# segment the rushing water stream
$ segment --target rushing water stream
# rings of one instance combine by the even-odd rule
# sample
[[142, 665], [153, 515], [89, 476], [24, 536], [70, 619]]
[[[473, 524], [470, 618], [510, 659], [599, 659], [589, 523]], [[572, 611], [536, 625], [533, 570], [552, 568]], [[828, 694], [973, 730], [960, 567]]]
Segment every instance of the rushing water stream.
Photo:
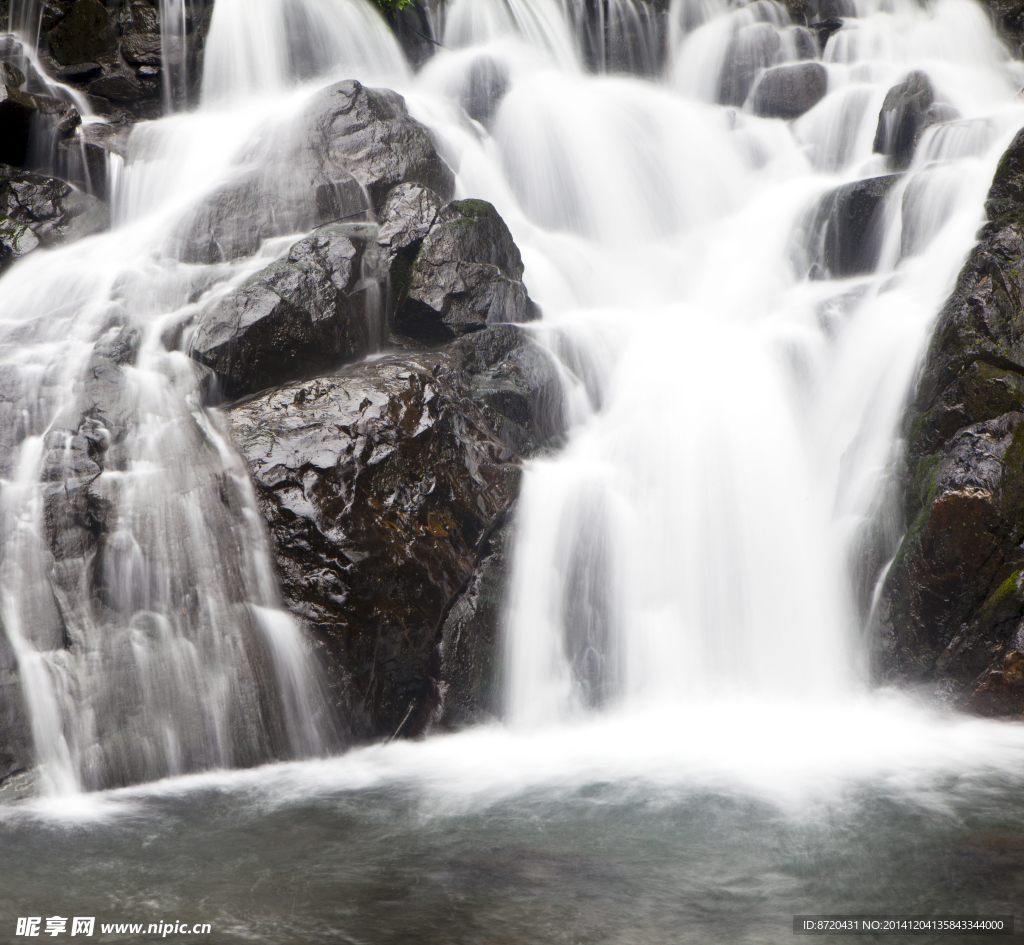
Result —
[[[596, 25], [582, 0], [455, 0], [438, 11], [442, 49], [414, 76], [384, 23], [364, 0], [217, 0], [206, 51], [201, 108], [137, 126], [111, 173], [116, 224], [110, 232], [22, 260], [1, 282], [0, 357], [5, 385], [28, 403], [22, 441], [0, 470], [0, 614], [21, 666], [45, 797], [0, 811], [2, 916], [97, 915], [105, 922], [210, 921], [215, 942], [773, 942], [788, 939], [794, 912], [1010, 912], [1024, 900], [1024, 727], [945, 714], [869, 688], [867, 624], [878, 566], [863, 566], [868, 545], [892, 552], [899, 535], [889, 480], [900, 452], [895, 432], [932, 322], [973, 243], [996, 161], [1024, 120], [1024, 65], [1011, 60], [974, 0], [864, 0], [819, 54], [828, 71], [828, 96], [793, 123], [716, 102], [745, 81], [741, 63], [766, 47], [795, 60], [813, 39], [770, 0], [735, 7], [718, 0], [674, 0], [664, 50], [649, 8], [611, 0]], [[266, 165], [302, 100], [340, 77], [399, 90], [457, 174], [458, 194], [492, 200], [513, 232], [544, 320], [533, 330], [569, 367], [572, 429], [561, 453], [530, 464], [520, 504], [507, 632], [504, 724], [328, 757], [337, 744], [322, 688], [296, 625], [279, 607], [268, 548], [247, 476], [214, 411], [204, 410], [191, 362], [163, 342], [197, 307], [284, 252], [292, 239], [269, 240], [254, 257], [214, 266], [181, 263], [175, 238], [211, 190]], [[928, 74], [946, 119], [926, 130], [910, 167], [888, 195], [872, 274], [823, 279], [818, 203], [839, 185], [888, 172], [872, 145], [885, 92], [916, 69]], [[46, 555], [46, 523], [62, 513], [50, 484], [71, 481], [83, 417], [96, 437], [115, 437], [101, 480], [117, 514], [95, 600], [82, 592], [90, 562], [72, 542], [56, 567]], [[482, 70], [508, 84], [497, 111], [468, 120]], [[165, 50], [183, 43], [184, 0], [162, 0]], [[108, 370], [109, 386], [83, 404], [79, 378]], [[113, 370], [107, 352], [129, 343], [139, 350], [135, 366]], [[170, 72], [168, 103], [188, 81], [184, 65]]]

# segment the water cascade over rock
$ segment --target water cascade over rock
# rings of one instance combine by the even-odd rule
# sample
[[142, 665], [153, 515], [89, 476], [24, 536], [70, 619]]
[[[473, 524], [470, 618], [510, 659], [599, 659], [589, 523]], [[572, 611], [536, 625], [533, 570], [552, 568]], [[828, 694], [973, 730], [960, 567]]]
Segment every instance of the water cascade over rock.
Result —
[[[450, 0], [405, 11], [393, 31], [367, 0], [137, 0], [116, 7], [84, 1], [16, 6], [23, 56], [3, 55], [10, 108], [68, 118], [36, 165], [31, 138], [0, 177], [4, 274], [0, 283], [0, 778], [33, 763], [50, 791], [101, 788], [201, 770], [323, 755], [359, 740], [407, 736], [499, 718], [523, 729], [654, 707], [665, 716], [739, 695], [765, 706], [851, 704], [877, 669], [915, 681], [947, 674], [984, 711], [1016, 712], [1018, 599], [1012, 466], [1017, 454], [1016, 344], [1019, 180], [1012, 148], [989, 197], [989, 225], [941, 318], [902, 444], [900, 420], [934, 321], [971, 250], [997, 162], [1024, 121], [1023, 74], [973, 0], [791, 4], [698, 0]], [[952, 571], [971, 580], [955, 607], [942, 582]], [[901, 462], [913, 469], [906, 539]], [[75, 174], [55, 158], [70, 145], [82, 156]], [[973, 578], [959, 561], [963, 547], [985, 563]]]

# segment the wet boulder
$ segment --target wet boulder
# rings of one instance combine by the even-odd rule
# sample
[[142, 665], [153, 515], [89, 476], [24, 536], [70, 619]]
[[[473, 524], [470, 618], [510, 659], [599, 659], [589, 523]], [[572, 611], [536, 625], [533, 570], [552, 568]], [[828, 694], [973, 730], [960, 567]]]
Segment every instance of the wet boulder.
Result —
[[[521, 256], [504, 221], [489, 202], [477, 200], [459, 200], [440, 209], [420, 241], [404, 230], [408, 243], [401, 251], [390, 254], [389, 283], [394, 312], [393, 325], [397, 333], [424, 343], [438, 343], [498, 323], [528, 322], [539, 317], [539, 310], [530, 298], [522, 281], [524, 271]], [[384, 227], [389, 226], [391, 206], [384, 209]], [[430, 198], [425, 198], [428, 216]]]
[[285, 602], [311, 629], [330, 668], [342, 710], [356, 738], [390, 737], [420, 732], [440, 706], [441, 640], [446, 619], [471, 589], [478, 564], [494, 556], [492, 541], [512, 510], [518, 489], [521, 459], [563, 429], [560, 386], [554, 366], [523, 330], [507, 325], [486, 329], [438, 349], [389, 356], [344, 367], [333, 375], [285, 387], [233, 407], [227, 414], [234, 440], [251, 468], [258, 500], [272, 534]]
[[[163, 111], [163, 79], [165, 67], [175, 74], [172, 93], [177, 105], [186, 104], [196, 98], [204, 43], [212, 12], [212, 2], [186, 3], [184, 28], [188, 38], [184, 49], [172, 34], [161, 40], [160, 4], [145, 0], [126, 0], [106, 3], [99, 0], [48, 0], [43, 9], [42, 34], [39, 56], [47, 74], [85, 93], [98, 113], [112, 119], [129, 122], [141, 118], [157, 118]], [[187, 84], [177, 80], [187, 76]]]
[[808, 111], [826, 95], [828, 87], [828, 74], [824, 66], [816, 62], [805, 62], [791, 65], [777, 66], [766, 71], [754, 90], [752, 104], [755, 114], [764, 117], [790, 119], [796, 118]]
[[932, 108], [935, 103], [935, 94], [927, 75], [918, 70], [910, 73], [905, 81], [891, 88], [886, 95], [879, 115], [873, 147], [874, 152], [888, 156], [894, 169], [905, 169], [911, 162], [918, 142], [924, 129], [935, 122], [936, 116]]
[[77, 190], [64, 181], [33, 174], [0, 165], [0, 270], [36, 248], [56, 245], [89, 235], [105, 228], [109, 222], [107, 208], [96, 198]]
[[853, 182], [840, 187], [825, 195], [811, 214], [806, 228], [808, 245], [806, 255], [811, 276], [828, 274], [840, 278], [868, 274], [874, 270], [879, 261], [886, 199], [899, 179], [899, 175], [890, 175]]
[[48, 96], [31, 94], [10, 86], [0, 86], [0, 163], [24, 168], [30, 156], [30, 146], [33, 135], [49, 131], [58, 138], [70, 135], [80, 123], [81, 119], [77, 111], [71, 104]]
[[725, 105], [742, 106], [746, 101], [758, 73], [762, 70], [781, 63], [784, 57], [782, 40], [775, 26], [767, 22], [760, 22], [740, 27], [730, 42], [725, 57], [719, 84], [718, 103]]
[[883, 678], [933, 687], [953, 703], [985, 715], [1020, 717], [1024, 712], [1024, 577], [1024, 317], [1021, 302], [1024, 292], [1024, 133], [1019, 134], [998, 167], [987, 204], [988, 222], [958, 278], [954, 292], [940, 313], [904, 427], [907, 451], [904, 497], [907, 529], [885, 578], [877, 614], [879, 670]]
[[365, 353], [375, 312], [376, 286], [361, 285], [364, 254], [368, 241], [364, 227], [337, 224], [321, 227], [291, 248], [287, 257], [251, 276], [239, 288], [203, 309], [189, 345], [190, 356], [215, 371], [219, 395], [233, 399], [314, 374]]
[[319, 92], [305, 109], [305, 142], [324, 180], [335, 180], [333, 172], [337, 168], [344, 172], [342, 179], [352, 176], [368, 195], [371, 209], [379, 210], [389, 189], [401, 183], [414, 182], [432, 189], [444, 200], [450, 200], [454, 192], [454, 176], [437, 152], [426, 128], [410, 116], [402, 96], [388, 89], [368, 89], [355, 80], [346, 80]]
[[465, 112], [472, 118], [486, 126], [490, 123], [509, 87], [510, 82], [507, 68], [490, 56], [484, 55], [474, 60], [467, 71], [460, 97], [460, 103]]
[[400, 183], [414, 182], [432, 189], [445, 201], [454, 193], [454, 177], [435, 149], [426, 129], [409, 116], [402, 97], [388, 90], [367, 89], [356, 81], [341, 82], [316, 94], [301, 115], [265, 132], [253, 145], [265, 155], [265, 166], [259, 170], [240, 168], [237, 177], [217, 190], [181, 224], [174, 236], [177, 254], [187, 262], [216, 262], [251, 255], [265, 239], [343, 220], [364, 220], [383, 205], [387, 192]]
[[76, 0], [66, 15], [47, 35], [49, 50], [54, 59], [63, 66], [93, 61], [112, 53], [116, 50], [117, 38], [105, 6], [97, 0]]

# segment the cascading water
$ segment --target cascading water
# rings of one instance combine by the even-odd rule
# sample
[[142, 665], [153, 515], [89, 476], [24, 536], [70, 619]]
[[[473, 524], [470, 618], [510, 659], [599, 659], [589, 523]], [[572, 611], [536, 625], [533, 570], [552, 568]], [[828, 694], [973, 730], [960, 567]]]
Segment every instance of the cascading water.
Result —
[[[206, 47], [202, 109], [136, 128], [114, 198], [118, 227], [109, 234], [24, 263], [5, 278], [4, 343], [13, 398], [32, 406], [4, 475], [3, 619], [25, 670], [37, 749], [54, 784], [92, 787], [324, 750], [333, 742], [323, 697], [273, 596], [269, 560], [244, 472], [212, 415], [200, 407], [195, 371], [166, 342], [198, 307], [281, 253], [291, 240], [270, 239], [254, 257], [231, 264], [184, 265], [167, 239], [212, 190], [266, 163], [262, 186], [274, 186], [274, 140], [289, 133], [278, 117], [331, 77], [356, 76], [400, 89], [459, 171], [459, 191], [492, 199], [515, 233], [547, 322], [536, 332], [567, 365], [582, 398], [566, 449], [530, 469], [521, 504], [506, 646], [508, 719], [549, 723], [598, 706], [695, 703], [726, 694], [815, 698], [853, 692], [865, 681], [856, 581], [849, 569], [885, 508], [897, 420], [927, 329], [971, 242], [994, 163], [1024, 115], [1014, 96], [1021, 74], [969, 0], [865, 9], [823, 45], [769, 0], [741, 7], [676, 1], [670, 12], [671, 57], [665, 81], [587, 75], [581, 9], [551, 0], [455, 0], [444, 12], [443, 52], [411, 80], [393, 38], [365, 2], [217, 2]], [[817, 214], [837, 185], [886, 172], [886, 159], [872, 152], [877, 112], [888, 89], [915, 69], [927, 72], [948, 112], [923, 135], [913, 164], [888, 196], [873, 270], [848, 278], [827, 278]], [[827, 68], [829, 94], [792, 124], [755, 117], [747, 106], [763, 68], [812, 56]], [[183, 81], [185, 5], [163, 3], [169, 89]], [[490, 79], [483, 125], [466, 125], [459, 108], [478, 95], [482, 62]], [[618, 7], [605, 4], [595, 26], [607, 34]], [[102, 513], [109, 533], [97, 544], [88, 523]]]
[[[900, 537], [891, 479], [899, 459], [898, 425], [932, 322], [973, 242], [997, 159], [1023, 122], [1024, 64], [1011, 60], [973, 0], [859, 0], [842, 25], [810, 30], [774, 1], [673, 0], [664, 25], [642, 0], [457, 0], [428, 8], [438, 53], [414, 76], [382, 20], [364, 0], [217, 0], [206, 45], [201, 107], [134, 127], [112, 196], [113, 230], [21, 261], [0, 281], [0, 394], [18, 417], [0, 469], [0, 619], [17, 656], [40, 769], [58, 799], [6, 814], [2, 887], [23, 915], [92, 914], [101, 899], [124, 913], [194, 907], [222, 933], [267, 941], [476, 941], [498, 928], [514, 942], [577, 941], [775, 941], [790, 935], [793, 913], [872, 909], [933, 914], [1012, 905], [1024, 740], [1018, 727], [924, 709], [903, 695], [867, 691], [873, 587]], [[267, 237], [232, 262], [182, 262], [180, 238], [211, 195], [241, 180], [286, 190], [290, 120], [319, 87], [344, 77], [399, 90], [457, 174], [457, 195], [490, 199], [512, 230], [544, 320], [529, 329], [559, 362], [570, 429], [560, 452], [529, 463], [516, 515], [511, 590], [504, 623], [505, 724], [245, 772], [217, 772], [68, 800], [69, 792], [279, 759], [309, 759], [339, 746], [329, 706], [301, 632], [280, 608], [264, 529], [248, 478], [181, 342], [195, 312], [286, 252], [316, 217], [302, 207], [264, 232], [260, 207], [236, 243]], [[924, 73], [936, 99], [908, 166], [874, 151], [878, 117], [889, 88]], [[818, 64], [827, 78], [820, 101], [793, 121], [758, 117], [753, 107], [767, 67]], [[849, 245], [829, 222], [847, 185], [885, 177], [873, 224]], [[90, 864], [56, 905], [52, 879], [83, 858]], [[163, 0], [167, 45], [177, 42], [182, 1]], [[84, 817], [72, 830], [47, 826], [71, 809]]]
[[[296, 624], [279, 609], [265, 532], [247, 474], [214, 415], [204, 410], [196, 366], [167, 339], [177, 337], [209, 292], [222, 293], [287, 249], [293, 239], [271, 241], [254, 257], [232, 265], [187, 265], [167, 251], [168, 235], [187, 224], [207, 193], [246, 170], [245, 143], [259, 134], [275, 110], [293, 105], [284, 76], [271, 72], [263, 82], [238, 57], [229, 2], [217, 8], [226, 31], [214, 24], [207, 53], [206, 94], [261, 92], [261, 102], [224, 113], [213, 108], [135, 128], [112, 199], [117, 226], [109, 233], [26, 261], [7, 274], [0, 332], [7, 402], [25, 405], [4, 459], [0, 537], [0, 595], [4, 628], [19, 660], [44, 785], [58, 792], [135, 782], [212, 767], [237, 767], [277, 758], [318, 755], [338, 745], [332, 710]], [[271, 10], [285, 19], [271, 28], [293, 38], [292, 54], [320, 38], [328, 65], [337, 59], [336, 41], [361, 51], [362, 61], [402, 68], [400, 55], [384, 24], [360, 4], [311, 4]]]

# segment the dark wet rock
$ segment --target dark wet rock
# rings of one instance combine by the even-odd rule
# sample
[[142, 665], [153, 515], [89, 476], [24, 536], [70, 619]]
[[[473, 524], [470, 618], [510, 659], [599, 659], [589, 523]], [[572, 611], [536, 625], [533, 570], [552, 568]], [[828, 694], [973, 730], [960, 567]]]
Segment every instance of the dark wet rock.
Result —
[[12, 63], [4, 61], [0, 63], [0, 85], [16, 89], [22, 88], [26, 81], [26, 76], [22, 70]]
[[183, 50], [170, 46], [170, 62], [164, 63], [159, 4], [145, 0], [101, 4], [98, 0], [53, 0], [46, 5], [42, 22], [44, 39], [40, 51], [40, 58], [46, 70], [52, 77], [75, 87], [87, 95], [97, 112], [109, 118], [124, 121], [158, 117], [163, 111], [163, 75], [165, 67], [173, 67], [176, 73], [184, 72], [189, 80], [185, 89], [174, 83], [175, 105], [187, 105], [197, 99], [203, 48], [212, 12], [212, 0], [197, 0], [186, 5], [187, 47]]
[[923, 72], [915, 71], [910, 73], [906, 80], [888, 91], [879, 114], [873, 148], [875, 152], [889, 156], [893, 167], [897, 169], [904, 169], [909, 166], [922, 133], [927, 127], [935, 122], [937, 115], [931, 109], [935, 101], [934, 91], [928, 78]]
[[[490, 202], [475, 200], [456, 201], [439, 210], [422, 238], [416, 238], [422, 230], [422, 221], [432, 214], [437, 202], [424, 195], [412, 218], [416, 223], [393, 236], [390, 226], [395, 204], [384, 207], [383, 220], [385, 237], [392, 241], [406, 240], [404, 247], [388, 250], [390, 292], [394, 309], [393, 328], [404, 336], [429, 344], [442, 342], [496, 323], [530, 321], [539, 317], [539, 310], [529, 297], [522, 280], [524, 269], [520, 254], [505, 223]], [[402, 194], [401, 201], [413, 199], [411, 194]]]
[[815, 61], [775, 67], [766, 71], [754, 90], [752, 103], [754, 112], [763, 117], [790, 119], [799, 117], [819, 102], [826, 95], [828, 86], [828, 74], [824, 66]]
[[176, 236], [181, 257], [188, 262], [213, 262], [251, 255], [265, 239], [310, 229], [314, 226], [347, 219], [362, 220], [379, 209], [391, 188], [403, 182], [416, 182], [437, 192], [444, 201], [454, 193], [454, 177], [435, 149], [427, 130], [409, 115], [402, 97], [388, 90], [367, 89], [355, 81], [345, 81], [319, 92], [288, 128], [273, 131], [259, 146], [269, 151], [265, 170], [240, 172], [240, 177], [217, 191], [185, 222]]
[[987, 204], [989, 223], [960, 274], [954, 292], [940, 314], [905, 425], [907, 456], [905, 507], [908, 528], [886, 578], [879, 613], [881, 632], [880, 671], [889, 678], [938, 686], [956, 702], [987, 715], [1020, 715], [1024, 710], [1024, 681], [1020, 677], [1020, 655], [1024, 650], [1024, 317], [1024, 222], [1019, 197], [1024, 194], [1024, 134], [1019, 134], [998, 167]]
[[809, 60], [817, 59], [820, 55], [821, 49], [816, 31], [802, 26], [792, 27], [792, 33], [798, 59]]
[[1024, 0], [987, 0], [987, 6], [994, 22], [1011, 51], [1019, 57], [1022, 42], [1024, 42]]
[[[379, 215], [378, 242], [382, 252], [384, 272], [391, 274], [394, 269], [394, 279], [403, 286], [409, 278], [405, 270], [410, 270], [424, 240], [441, 213], [442, 200], [430, 189], [417, 184], [400, 184], [389, 193]], [[396, 285], [395, 294], [400, 291]]]
[[776, 28], [771, 23], [763, 22], [741, 27], [730, 42], [725, 56], [718, 97], [719, 104], [741, 106], [745, 103], [759, 71], [781, 63], [784, 57], [782, 41]]
[[822, 21], [857, 17], [856, 0], [818, 0], [818, 17]]
[[15, 260], [41, 246], [52, 246], [101, 231], [108, 223], [107, 209], [99, 200], [75, 189], [64, 181], [32, 174], [0, 165], [0, 271]]
[[820, 52], [823, 53], [830, 37], [843, 28], [843, 20], [835, 17], [824, 19], [811, 27], [816, 33]]
[[32, 137], [49, 131], [57, 137], [64, 137], [72, 133], [81, 121], [78, 111], [67, 102], [41, 95], [36, 95], [7, 86], [0, 86], [0, 163], [23, 168], [29, 160]]
[[116, 51], [117, 37], [106, 6], [96, 0], [75, 0], [66, 16], [46, 35], [50, 53], [59, 64], [66, 65], [94, 61]]
[[808, 236], [807, 265], [813, 276], [827, 274], [841, 278], [871, 273], [877, 265], [881, 249], [882, 229], [886, 199], [899, 179], [899, 175], [889, 175], [854, 182], [838, 188], [823, 197], [811, 215], [807, 228]]
[[[355, 738], [416, 734], [440, 707], [443, 628], [456, 606], [469, 607], [478, 566], [495, 555], [494, 538], [509, 516], [518, 490], [521, 458], [562, 433], [561, 392], [553, 364], [520, 328], [508, 325], [489, 328], [435, 350], [395, 355], [348, 366], [330, 376], [287, 386], [236, 406], [227, 413], [234, 439], [252, 470], [258, 499], [273, 537], [285, 602], [312, 630], [332, 671], [338, 696]], [[467, 703], [487, 701], [468, 684], [461, 685]], [[448, 658], [473, 662], [470, 651], [448, 648]]]
[[32, 751], [31, 734], [18, 671], [16, 656], [8, 640], [4, 627], [0, 623], [0, 782], [28, 768], [32, 762]]
[[385, 89], [367, 89], [355, 80], [346, 80], [318, 93], [306, 109], [305, 118], [307, 144], [323, 177], [333, 180], [332, 170], [338, 167], [355, 178], [368, 195], [372, 210], [380, 208], [388, 191], [398, 183], [415, 182], [432, 189], [447, 201], [454, 194], [454, 176], [437, 152], [426, 128], [410, 117], [403, 98], [395, 92]]
[[502, 683], [501, 649], [504, 611], [507, 601], [512, 532], [512, 524], [506, 524], [492, 535], [481, 549], [481, 559], [466, 589], [451, 608], [442, 628], [439, 648], [441, 705], [438, 714], [438, 723], [442, 728], [455, 729], [496, 719], [501, 715]]
[[376, 298], [375, 290], [359, 285], [367, 241], [365, 229], [337, 223], [319, 228], [309, 237], [293, 245], [287, 257], [252, 276], [240, 288], [203, 311], [189, 346], [191, 356], [216, 372], [220, 393], [231, 399], [315, 374], [367, 352]]
[[434, 23], [439, 22], [440, 14], [438, 8], [443, 4], [438, 0], [417, 0], [394, 13], [390, 19], [390, 24], [409, 62], [417, 70], [429, 60], [440, 46], [439, 37], [434, 35]]
[[105, 99], [111, 102], [122, 104], [157, 98], [161, 92], [161, 86], [157, 74], [145, 74], [142, 69], [135, 71], [125, 69], [118, 71], [111, 71], [88, 82], [87, 91], [91, 96]]
[[470, 117], [486, 126], [490, 123], [509, 87], [509, 77], [508, 70], [491, 56], [483, 55], [474, 60], [467, 71], [460, 99], [462, 107]]

